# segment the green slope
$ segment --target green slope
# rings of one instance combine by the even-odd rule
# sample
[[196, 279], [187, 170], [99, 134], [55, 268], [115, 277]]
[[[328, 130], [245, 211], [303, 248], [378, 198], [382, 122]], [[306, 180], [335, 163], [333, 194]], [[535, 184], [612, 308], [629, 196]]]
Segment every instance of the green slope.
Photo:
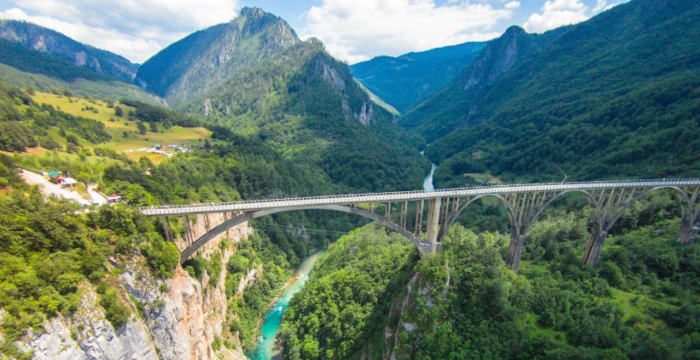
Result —
[[445, 98], [435, 97], [421, 107], [435, 106], [442, 100], [446, 101], [441, 117], [425, 119], [427, 126], [460, 123], [463, 127], [436, 141], [427, 151], [432, 160], [441, 163], [436, 175], [439, 186], [464, 185], [461, 174], [487, 171], [507, 179], [556, 180], [641, 177], [700, 176], [700, 90], [700, 2], [684, 0], [662, 2], [636, 0], [605, 12], [588, 21], [567, 29], [547, 46], [529, 56], [493, 84], [483, 87], [478, 96], [469, 98], [469, 106], [465, 107], [454, 87], [445, 90]]
[[136, 73], [138, 65], [132, 63], [123, 57], [104, 50], [80, 43], [60, 33], [28, 22], [4, 19], [0, 21], [0, 38], [13, 42], [31, 50], [35, 50], [66, 61], [77, 66], [86, 68], [124, 82], [131, 83]]
[[474, 61], [484, 47], [485, 42], [472, 42], [444, 47], [421, 52], [413, 52], [396, 57], [380, 56], [367, 61], [351, 65], [351, 70], [354, 76], [365, 86], [382, 99], [401, 112], [406, 110], [449, 83], [459, 72], [462, 68]]
[[278, 150], [287, 158], [312, 166], [334, 183], [344, 184], [349, 191], [416, 189], [420, 187], [421, 179], [428, 165], [418, 152], [421, 142], [415, 137], [409, 136], [395, 124], [391, 115], [381, 107], [372, 103], [368, 96], [353, 80], [347, 65], [335, 60], [325, 52], [321, 43], [315, 40], [296, 44], [278, 55], [247, 71], [231, 77], [206, 96], [183, 105], [188, 112], [205, 112], [210, 121], [225, 126], [242, 135], [256, 135]]

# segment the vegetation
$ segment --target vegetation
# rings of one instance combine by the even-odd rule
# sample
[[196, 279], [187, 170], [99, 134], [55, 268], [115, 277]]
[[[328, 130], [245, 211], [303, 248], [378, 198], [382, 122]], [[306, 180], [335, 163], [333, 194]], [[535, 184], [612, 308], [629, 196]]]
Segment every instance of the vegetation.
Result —
[[303, 290], [293, 298], [285, 314], [281, 334], [284, 350], [284, 359], [349, 359], [371, 340], [383, 337], [387, 313], [391, 312], [391, 300], [408, 281], [413, 264], [416, 260], [415, 249], [413, 245], [396, 233], [388, 234], [384, 228], [376, 224], [370, 224], [338, 239], [329, 249], [312, 271], [311, 278]]
[[[639, 0], [621, 5], [588, 21], [564, 30], [545, 47], [529, 56], [493, 84], [485, 86], [469, 106], [435, 97], [423, 109], [441, 108], [440, 118], [422, 117], [425, 123], [454, 124], [450, 129], [469, 123], [432, 144], [426, 152], [434, 162], [441, 163], [435, 176], [438, 186], [464, 185], [468, 180], [462, 174], [488, 172], [505, 180], [558, 180], [640, 177], [698, 176], [699, 131], [697, 114], [700, 103], [698, 68], [700, 53], [697, 37], [686, 34], [700, 34], [700, 9], [697, 2], [687, 1], [662, 2]], [[456, 98], [467, 94], [460, 90], [465, 84], [454, 82], [450, 87]]]
[[[638, 205], [623, 218], [607, 241], [601, 266], [595, 268], [580, 265], [580, 261], [589, 236], [586, 230], [586, 207], [571, 213], [553, 210], [528, 232], [520, 275], [507, 269], [503, 261], [508, 243], [508, 235], [488, 232], [475, 233], [457, 224], [446, 238], [444, 253], [424, 258], [409, 267], [407, 274], [416, 274], [410, 283], [404, 275], [400, 286], [388, 291], [373, 291], [375, 284], [388, 282], [392, 275], [374, 276], [376, 267], [389, 266], [395, 257], [383, 250], [384, 242], [371, 249], [379, 254], [359, 256], [362, 246], [362, 237], [377, 237], [365, 230], [340, 240], [321, 261], [304, 291], [294, 298], [286, 315], [283, 335], [285, 356], [290, 359], [381, 358], [393, 353], [398, 358], [431, 359], [498, 358], [583, 359], [695, 359], [700, 351], [700, 313], [696, 310], [700, 304], [699, 264], [700, 242], [684, 247], [676, 242], [677, 219], [672, 218], [678, 209], [670, 194], [661, 193]], [[354, 279], [361, 279], [362, 286], [354, 286]], [[382, 314], [378, 319], [366, 314]]]
[[[16, 63], [9, 65], [32, 72], [40, 72], [56, 78], [72, 80], [74, 75], [88, 79], [97, 75], [102, 79], [113, 80], [117, 79], [127, 83], [131, 83], [139, 65], [133, 64], [123, 57], [110, 52], [77, 42], [58, 32], [28, 22], [4, 19], [0, 23], [0, 38], [22, 47], [13, 49], [15, 52], [1, 51], [4, 57], [13, 59]], [[69, 68], [82, 69], [83, 73], [77, 73], [77, 69], [65, 71]], [[40, 46], [42, 52], [29, 50]]]
[[[390, 191], [416, 189], [421, 185], [420, 180], [428, 168], [428, 162], [417, 152], [422, 143], [417, 137], [408, 135], [395, 124], [391, 115], [381, 108], [372, 104], [366, 94], [353, 80], [347, 66], [331, 58], [317, 41], [299, 43], [258, 66], [230, 78], [207, 97], [209, 120], [241, 136], [257, 136], [271, 147], [279, 150], [285, 158], [312, 168], [336, 184], [343, 184], [348, 191]], [[199, 99], [183, 105], [189, 112], [198, 112], [201, 107]], [[362, 111], [370, 117], [366, 125], [359, 122]]]
[[354, 64], [350, 66], [354, 77], [380, 98], [395, 108], [400, 112], [404, 112], [447, 84], [458, 74], [461, 69], [474, 61], [484, 47], [485, 42], [469, 42], [462, 44], [444, 47], [421, 52], [413, 52], [396, 57], [382, 56], [376, 57], [370, 60]]
[[[13, 343], [29, 328], [40, 329], [45, 319], [61, 314], [68, 315], [75, 311], [82, 300], [82, 291], [88, 281], [103, 289], [99, 302], [105, 310], [105, 316], [117, 328], [123, 326], [129, 316], [129, 311], [121, 303], [121, 294], [105, 282], [111, 267], [106, 260], [108, 256], [122, 260], [132, 257], [138, 248], [137, 244], [155, 247], [164, 242], [153, 223], [135, 210], [118, 207], [106, 206], [88, 214], [79, 211], [79, 205], [68, 201], [49, 198], [45, 200], [36, 187], [30, 188], [16, 179], [17, 168], [11, 158], [1, 154], [3, 172], [1, 178], [6, 185], [0, 196], [0, 226], [3, 230], [0, 234], [0, 306], [5, 310], [0, 324], [4, 337], [1, 352], [15, 356], [20, 356]], [[161, 253], [151, 253], [147, 256], [149, 265], [166, 264], [172, 270], [172, 254], [165, 251]], [[155, 274], [168, 275], [162, 267], [152, 266]], [[171, 244], [160, 247], [169, 248]]]

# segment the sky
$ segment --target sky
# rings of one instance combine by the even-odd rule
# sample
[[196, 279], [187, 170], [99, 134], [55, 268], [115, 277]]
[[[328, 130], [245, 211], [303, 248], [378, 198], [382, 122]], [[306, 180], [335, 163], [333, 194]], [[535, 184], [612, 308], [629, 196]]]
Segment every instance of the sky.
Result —
[[510, 25], [520, 25], [529, 32], [541, 32], [561, 26], [581, 22], [624, 1], [620, 0], [125, 0], [115, 1], [93, 0], [0, 0], [0, 18], [24, 20], [58, 31], [78, 41], [119, 54], [136, 63], [142, 63], [170, 44], [195, 31], [233, 19], [243, 6], [255, 6], [284, 18], [302, 39], [313, 37], [320, 39], [332, 55], [351, 64], [381, 55], [397, 56], [402, 54], [472, 41], [484, 41], [499, 37]]

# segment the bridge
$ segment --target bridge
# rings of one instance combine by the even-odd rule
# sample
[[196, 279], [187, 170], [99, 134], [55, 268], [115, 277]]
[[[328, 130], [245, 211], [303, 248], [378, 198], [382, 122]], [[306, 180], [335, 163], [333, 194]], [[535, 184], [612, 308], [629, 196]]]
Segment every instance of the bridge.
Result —
[[[683, 244], [691, 243], [700, 231], [700, 179], [655, 179], [648, 180], [608, 181], [525, 184], [446, 189], [441, 189], [433, 192], [415, 191], [321, 196], [293, 198], [254, 200], [220, 203], [143, 207], [139, 210], [146, 216], [161, 217], [166, 237], [172, 240], [168, 217], [182, 217], [185, 225], [185, 237], [191, 240], [181, 254], [181, 262], [185, 261], [207, 242], [234, 226], [256, 218], [282, 212], [305, 210], [329, 210], [355, 214], [376, 221], [401, 234], [415, 245], [420, 256], [440, 251], [444, 237], [462, 212], [477, 200], [487, 197], [499, 199], [507, 213], [511, 230], [510, 241], [505, 261], [511, 269], [518, 271], [526, 234], [545, 208], [563, 195], [575, 192], [583, 194], [591, 206], [590, 231], [591, 235], [582, 260], [583, 264], [597, 265], [608, 232], [631, 205], [652, 192], [666, 189], [675, 192], [681, 204], [681, 220], [678, 241]], [[187, 215], [224, 213], [224, 221], [196, 239], [191, 235]]]

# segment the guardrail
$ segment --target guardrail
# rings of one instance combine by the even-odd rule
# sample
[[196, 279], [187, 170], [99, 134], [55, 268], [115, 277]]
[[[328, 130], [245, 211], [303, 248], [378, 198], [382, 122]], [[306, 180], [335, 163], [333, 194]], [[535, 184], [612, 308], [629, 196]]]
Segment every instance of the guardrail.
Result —
[[432, 192], [414, 191], [328, 195], [307, 197], [248, 200], [221, 203], [172, 205], [138, 208], [142, 213], [148, 216], [179, 215], [228, 211], [257, 210], [281, 207], [286, 207], [341, 204], [353, 204], [373, 202], [425, 200], [446, 197], [459, 197], [476, 195], [518, 193], [525, 192], [609, 189], [620, 188], [647, 187], [694, 186], [700, 185], [700, 179], [643, 179], [639, 180], [626, 180], [556, 183], [515, 184], [463, 188], [441, 189]]

